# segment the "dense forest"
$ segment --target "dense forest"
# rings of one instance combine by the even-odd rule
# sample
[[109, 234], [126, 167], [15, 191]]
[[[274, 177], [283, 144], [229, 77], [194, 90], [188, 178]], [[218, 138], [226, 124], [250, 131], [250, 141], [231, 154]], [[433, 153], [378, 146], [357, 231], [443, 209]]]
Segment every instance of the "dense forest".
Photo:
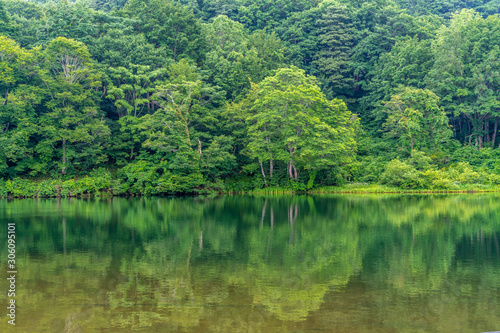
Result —
[[282, 189], [301, 191], [337, 186], [352, 187], [379, 184], [388, 188], [450, 190], [476, 188], [492, 189], [500, 183], [500, 140], [497, 136], [500, 111], [500, 1], [416, 0], [276, 0], [129, 0], [36, 1], [0, 0], [0, 196], [70, 196], [88, 194], [138, 195], [221, 192]]

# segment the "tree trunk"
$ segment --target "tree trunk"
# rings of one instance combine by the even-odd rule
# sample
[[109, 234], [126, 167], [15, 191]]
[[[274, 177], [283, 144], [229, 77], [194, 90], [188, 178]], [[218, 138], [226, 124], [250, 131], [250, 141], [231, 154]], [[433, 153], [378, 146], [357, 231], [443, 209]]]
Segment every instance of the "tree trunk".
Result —
[[492, 148], [495, 148], [495, 142], [496, 136], [498, 129], [498, 117], [495, 117], [494, 129], [492, 137]]
[[295, 166], [295, 165], [292, 165], [294, 173], [294, 177], [297, 181], [298, 178], [298, 174], [297, 169]]
[[63, 164], [62, 169], [62, 174], [65, 175], [66, 173], [66, 140], [63, 140], [63, 153], [62, 162]]
[[293, 178], [292, 167], [292, 161], [289, 162], [287, 167], [290, 178], [293, 179], [294, 177]]
[[[272, 178], [273, 174], [273, 168], [274, 164], [273, 160], [273, 156], [270, 150], [269, 145], [270, 140], [269, 137], [266, 137], [266, 143], [268, 151], [270, 155], [270, 178]], [[265, 130], [267, 130], [266, 127]]]
[[263, 165], [262, 161], [259, 161], [259, 163], [261, 168], [261, 172], [263, 176], [265, 185], [267, 188], [267, 184], [266, 177], [263, 167]]
[[485, 123], [485, 128], [486, 136], [485, 141], [486, 139], [485, 144], [486, 144], [490, 142], [490, 136], [489, 125], [490, 121], [489, 117], [487, 117]]

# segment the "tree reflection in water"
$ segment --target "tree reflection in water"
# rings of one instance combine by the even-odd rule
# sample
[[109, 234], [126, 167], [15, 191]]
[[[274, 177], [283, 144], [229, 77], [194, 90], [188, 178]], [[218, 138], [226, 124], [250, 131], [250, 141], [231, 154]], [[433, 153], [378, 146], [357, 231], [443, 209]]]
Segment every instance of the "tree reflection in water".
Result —
[[[47, 332], [128, 332], [133, 330], [149, 332], [279, 332], [324, 329], [328, 331], [415, 332], [486, 331], [500, 327], [498, 312], [500, 305], [500, 201], [497, 195], [333, 196], [230, 196], [214, 198], [166, 198], [71, 200], [34, 200], [0, 201], [0, 218], [4, 224], [14, 221], [18, 224], [17, 251], [19, 278], [18, 309], [19, 329]], [[1, 246], [6, 248], [6, 238], [0, 238]], [[0, 330], [6, 330], [7, 322], [1, 322]], [[0, 262], [6, 268], [6, 258], [1, 257]]]

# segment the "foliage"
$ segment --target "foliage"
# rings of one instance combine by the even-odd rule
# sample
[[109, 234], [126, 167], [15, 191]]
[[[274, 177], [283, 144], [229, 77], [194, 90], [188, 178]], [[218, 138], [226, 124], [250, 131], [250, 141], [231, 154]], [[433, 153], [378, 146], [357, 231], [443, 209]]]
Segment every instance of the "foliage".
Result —
[[199, 21], [195, 17], [191, 10], [170, 0], [149, 0], [145, 1], [141, 0], [130, 0], [122, 10], [122, 14], [134, 19], [138, 20], [134, 27], [137, 33], [143, 33], [149, 42], [153, 44], [157, 47], [164, 47], [167, 51], [168, 56], [177, 61], [188, 56], [200, 62], [203, 57], [205, 42], [201, 33], [201, 26]]
[[[220, 0], [130, 0], [46, 1], [2, 0], [0, 4], [0, 177], [19, 185], [10, 185], [8, 195], [29, 196], [86, 195], [90, 193], [141, 195], [235, 191], [312, 191], [316, 188], [378, 182], [407, 189], [450, 189], [479, 186], [494, 187], [500, 174], [498, 130], [500, 104], [497, 92], [500, 87], [500, 20], [496, 1], [434, 1], [376, 0], [336, 1], [296, 0], [290, 1]], [[92, 186], [97, 170], [112, 170], [111, 183], [99, 180]], [[71, 179], [86, 179], [89, 183], [73, 183]]]
[[257, 86], [253, 90], [243, 105], [243, 110], [248, 109], [250, 113], [246, 120], [249, 141], [247, 151], [248, 155], [259, 162], [262, 175], [266, 179], [266, 173], [263, 167], [264, 162], [269, 163], [269, 178], [273, 176], [274, 162], [287, 164], [287, 172], [291, 179], [298, 180], [301, 169], [308, 170], [312, 178], [320, 170], [331, 166], [349, 163], [355, 152], [354, 130], [356, 125], [355, 117], [348, 111], [344, 103], [340, 100], [328, 101], [321, 92], [313, 77], [306, 76], [302, 70], [294, 67], [278, 70], [274, 76], [267, 78]]
[[480, 148], [484, 146], [495, 146], [496, 128], [490, 136], [489, 122], [494, 119], [497, 127], [500, 102], [496, 93], [499, 87], [500, 51], [498, 44], [500, 40], [500, 17], [494, 15], [484, 19], [476, 12], [464, 9], [459, 13], [454, 14], [448, 27], [442, 27], [439, 31], [438, 36], [434, 43], [435, 62], [432, 70], [429, 74], [429, 86], [442, 96], [443, 103], [447, 111], [461, 122], [466, 118], [470, 126], [466, 128], [459, 127], [457, 135], [464, 143], [474, 144]]
[[386, 122], [382, 125], [387, 132], [387, 136], [397, 138], [401, 147], [413, 151], [414, 149], [432, 152], [445, 148], [453, 134], [448, 123], [448, 119], [443, 109], [439, 107], [439, 97], [435, 95], [432, 91], [406, 87], [400, 94], [392, 96], [390, 101], [384, 103], [388, 115]]

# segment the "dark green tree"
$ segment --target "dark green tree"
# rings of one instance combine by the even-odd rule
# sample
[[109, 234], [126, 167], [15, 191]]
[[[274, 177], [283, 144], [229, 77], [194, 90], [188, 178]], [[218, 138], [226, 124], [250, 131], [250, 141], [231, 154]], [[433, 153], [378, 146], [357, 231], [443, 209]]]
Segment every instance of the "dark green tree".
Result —
[[[471, 10], [464, 10], [454, 15], [448, 27], [444, 27], [440, 30], [433, 49], [435, 53], [435, 61], [434, 66], [428, 77], [428, 86], [441, 96], [446, 110], [455, 117], [454, 124], [459, 138], [462, 142], [481, 148], [487, 146], [495, 146], [498, 129], [498, 118], [500, 114], [500, 99], [497, 92], [500, 88], [500, 18], [495, 15], [484, 19], [477, 13]], [[495, 126], [489, 126], [493, 120]]]
[[205, 42], [201, 32], [201, 24], [195, 17], [191, 9], [187, 7], [170, 0], [131, 0], [123, 9], [121, 13], [126, 16], [138, 20], [134, 25], [135, 31], [144, 34], [148, 41], [158, 47], [164, 47], [169, 57], [176, 61], [188, 57], [200, 63], [204, 57]]
[[345, 97], [352, 96], [354, 85], [353, 71], [350, 65], [350, 57], [352, 49], [354, 45], [354, 30], [345, 6], [339, 6], [334, 4], [326, 5], [320, 19], [316, 21], [318, 27], [318, 51], [315, 56], [313, 63], [319, 79], [322, 84], [324, 93], [330, 98], [337, 97]]

